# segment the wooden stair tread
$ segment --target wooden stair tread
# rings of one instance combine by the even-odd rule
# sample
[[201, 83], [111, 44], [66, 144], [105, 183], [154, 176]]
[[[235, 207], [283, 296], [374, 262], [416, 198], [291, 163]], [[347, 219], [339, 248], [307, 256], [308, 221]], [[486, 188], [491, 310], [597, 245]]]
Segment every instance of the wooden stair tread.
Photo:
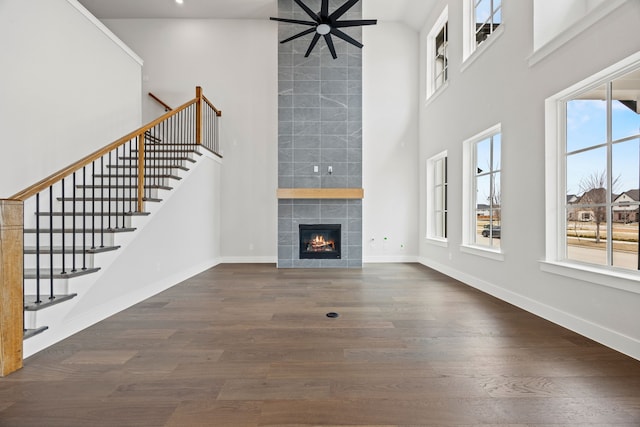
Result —
[[[65, 279], [83, 276], [94, 273], [100, 270], [100, 267], [87, 268], [83, 270], [79, 269], [73, 272], [69, 269], [66, 273], [62, 273], [59, 267], [55, 267], [53, 277], [55, 279]], [[24, 279], [36, 279], [36, 269], [24, 269]], [[43, 279], [51, 278], [50, 271], [48, 268], [40, 268], [40, 278]]]
[[[150, 179], [168, 178], [171, 179], [179, 180], [183, 179], [180, 176], [167, 174], [144, 174], [145, 178]], [[121, 178], [128, 179], [128, 178], [135, 179], [139, 178], [137, 174], [129, 175], [121, 175], [97, 174], [93, 176], [96, 178]]]
[[[180, 169], [186, 171], [190, 171], [187, 167], [180, 165], [173, 164], [159, 165], [147, 164], [144, 169]], [[137, 169], [137, 165], [108, 165], [106, 169]]]
[[[39, 232], [43, 234], [48, 234], [52, 232], [55, 234], [62, 234], [63, 232], [66, 234], [74, 234], [72, 233], [82, 234], [83, 233], [81, 229], [68, 229], [54, 228], [53, 230], [40, 228]], [[113, 233], [132, 232], [136, 230], [136, 228], [126, 228], [124, 227], [116, 229], [111, 228], [99, 229], [95, 230], [96, 234], [101, 232], [108, 233]], [[24, 233], [35, 234], [38, 230], [31, 228], [29, 229], [24, 229]]]
[[[53, 254], [74, 254], [72, 253], [80, 254], [85, 253], [90, 254], [94, 254], [113, 251], [119, 249], [121, 246], [107, 246], [103, 247], [89, 248], [83, 250], [83, 248], [77, 248], [69, 247], [61, 248], [63, 247], [53, 247]], [[24, 247], [24, 254], [33, 255], [37, 253], [37, 247]], [[51, 248], [41, 246], [39, 252], [41, 254], [51, 254]]]
[[147, 212], [110, 212], [84, 212], [76, 211], [75, 214], [72, 212], [55, 212], [51, 213], [47, 212], [40, 212], [39, 215], [42, 216], [50, 216], [50, 215], [55, 217], [60, 216], [98, 216], [96, 217], [105, 216], [147, 216], [151, 213]]
[[[137, 201], [138, 199], [133, 197], [123, 198], [119, 197], [105, 198], [88, 198], [58, 197], [57, 199], [58, 201], [73, 202], [84, 202], [82, 201], [91, 202], [122, 202]], [[162, 199], [156, 198], [145, 197], [142, 201], [153, 202], [162, 202]]]
[[69, 300], [77, 296], [77, 292], [72, 294], [62, 295], [54, 295], [54, 299], [47, 296], [40, 296], [40, 301], [38, 304], [36, 295], [24, 295], [24, 311], [37, 311]]
[[49, 326], [43, 326], [38, 328], [32, 329], [25, 329], [23, 332], [23, 340], [25, 340], [32, 337], [37, 335], [47, 330]]
[[[122, 185], [118, 186], [112, 185], [77, 185], [76, 188], [81, 189], [106, 189], [110, 188], [125, 189], [136, 189], [139, 187], [136, 185]], [[147, 189], [155, 189], [172, 190], [173, 187], [162, 185], [145, 185], [144, 188]]]

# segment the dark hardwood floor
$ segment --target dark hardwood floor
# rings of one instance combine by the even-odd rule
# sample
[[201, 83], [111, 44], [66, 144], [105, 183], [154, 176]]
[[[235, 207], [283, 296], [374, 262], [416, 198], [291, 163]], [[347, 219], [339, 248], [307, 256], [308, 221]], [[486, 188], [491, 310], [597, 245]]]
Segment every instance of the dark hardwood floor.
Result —
[[[278, 270], [272, 265], [222, 265], [194, 277], [169, 290], [112, 317], [26, 360], [24, 369], [0, 381], [0, 426], [315, 426], [338, 425], [399, 426], [640, 426], [640, 362], [625, 356], [421, 266], [413, 264], [366, 265], [363, 270]], [[337, 319], [326, 318], [326, 312], [339, 312]]]

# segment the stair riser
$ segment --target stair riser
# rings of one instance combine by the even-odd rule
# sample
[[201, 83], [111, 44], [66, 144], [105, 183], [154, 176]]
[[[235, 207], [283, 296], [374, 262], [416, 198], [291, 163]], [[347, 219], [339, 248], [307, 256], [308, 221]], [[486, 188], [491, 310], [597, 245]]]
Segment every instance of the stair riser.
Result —
[[[68, 293], [69, 285], [69, 279], [54, 279], [54, 294], [64, 294]], [[27, 279], [29, 280], [25, 280], [25, 295], [36, 295], [37, 291], [37, 286], [35, 280]], [[41, 279], [40, 288], [40, 295], [48, 297], [50, 294], [50, 283], [49, 279]]]
[[[65, 212], [69, 213], [73, 211], [74, 205], [77, 213], [88, 212], [111, 212], [112, 214], [133, 212], [137, 211], [137, 201], [121, 200], [116, 201], [114, 197], [114, 201], [110, 202], [104, 201], [94, 201], [88, 200], [84, 202], [80, 201], [72, 202], [73, 201], [57, 202], [61, 204], [64, 203], [64, 208]], [[62, 210], [62, 205], [54, 209], [60, 213]], [[147, 202], [143, 202], [143, 212], [145, 207]], [[96, 223], [100, 222], [96, 218]]]
[[[99, 232], [102, 219], [105, 228], [130, 228], [132, 220], [131, 216], [122, 216], [121, 213], [118, 217], [112, 216], [110, 222], [108, 216], [101, 217], [99, 216], [95, 217], [95, 222], [96, 232]], [[40, 228], [50, 228], [50, 216], [40, 216]], [[35, 228], [35, 215], [26, 217], [25, 218], [25, 228]], [[62, 216], [53, 216], [53, 228], [62, 228]], [[83, 226], [83, 216], [75, 216], [75, 228], [82, 230]], [[92, 228], [92, 218], [94, 217], [87, 216], [85, 221], [85, 227], [88, 234]], [[72, 228], [73, 220], [73, 216], [66, 216], [64, 222], [65, 228]]]
[[[102, 238], [99, 232], [95, 234], [95, 240], [97, 245], [103, 244], [106, 246], [114, 246], [115, 244], [116, 238], [114, 233], [104, 233]], [[29, 233], [24, 235], [24, 247], [36, 247], [36, 235]], [[53, 247], [61, 247], [63, 242], [62, 233], [53, 233]], [[50, 235], [47, 233], [40, 233], [40, 246], [50, 246]], [[65, 246], [72, 246], [73, 238], [73, 233], [65, 233], [64, 240]], [[81, 243], [83, 237], [82, 233], [75, 233], [76, 246]], [[87, 232], [86, 236], [87, 242], [92, 242], [92, 234]]]
[[[36, 268], [36, 255], [25, 254], [24, 259], [24, 264], [25, 268]], [[43, 254], [39, 256], [41, 269], [50, 267], [51, 263], [50, 256], [49, 254]], [[65, 266], [65, 271], [71, 271], [73, 264], [73, 254], [64, 254]], [[53, 254], [53, 265], [55, 270], [58, 271], [62, 266], [62, 254]], [[95, 254], [86, 254], [84, 267], [91, 268], [95, 266]], [[83, 262], [82, 255], [79, 250], [75, 257], [76, 270], [83, 267]]]
[[[118, 196], [120, 198], [124, 196], [129, 197], [132, 195], [137, 197], [137, 188], [119, 188], [113, 187], [111, 188], [96, 188], [78, 189], [76, 192], [76, 198], [79, 198], [83, 195], [88, 198], [106, 198]], [[145, 197], [159, 198], [159, 189], [145, 189]], [[66, 198], [71, 197], [67, 193]]]

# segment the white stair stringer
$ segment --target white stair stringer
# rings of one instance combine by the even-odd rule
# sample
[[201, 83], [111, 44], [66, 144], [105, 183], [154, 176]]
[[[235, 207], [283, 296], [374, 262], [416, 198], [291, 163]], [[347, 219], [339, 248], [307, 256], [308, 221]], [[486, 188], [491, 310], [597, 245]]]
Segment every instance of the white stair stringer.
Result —
[[[24, 341], [23, 352], [25, 359], [57, 342], [166, 289], [194, 275], [220, 263], [220, 172], [222, 165], [221, 159], [203, 149], [202, 156], [196, 156], [196, 163], [188, 163], [189, 171], [175, 170], [181, 179], [171, 182], [172, 190], [158, 189], [157, 196], [163, 201], [158, 203], [146, 203], [145, 209], [149, 216], [131, 216], [129, 226], [135, 228], [133, 232], [115, 233], [109, 238], [111, 243], [120, 247], [116, 250], [92, 255], [91, 265], [101, 268], [97, 272], [70, 279], [54, 279], [54, 290], [63, 294], [78, 294], [74, 298], [38, 311], [25, 311], [25, 328], [34, 329], [48, 325], [48, 330]], [[28, 291], [31, 284], [26, 280], [25, 287]]]

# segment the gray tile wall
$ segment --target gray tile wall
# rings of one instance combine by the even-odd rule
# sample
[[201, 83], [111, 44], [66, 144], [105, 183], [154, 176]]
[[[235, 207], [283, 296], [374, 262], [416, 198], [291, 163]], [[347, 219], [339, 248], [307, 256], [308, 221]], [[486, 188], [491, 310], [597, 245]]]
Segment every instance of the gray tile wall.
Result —
[[[334, 60], [322, 37], [308, 58], [304, 57], [314, 33], [279, 46], [279, 162], [278, 179], [280, 188], [362, 188], [362, 51], [334, 36], [334, 43], [338, 58]], [[362, 264], [362, 202], [358, 200], [279, 200], [278, 246], [278, 264], [279, 268], [342, 267], [360, 268]], [[298, 227], [300, 223], [309, 224], [331, 223], [342, 225], [342, 260], [299, 260]], [[308, 15], [292, 0], [279, 0], [279, 17], [310, 21]], [[309, 28], [302, 25], [280, 23], [278, 39], [283, 40]], [[340, 19], [361, 19], [361, 1]], [[358, 41], [363, 40], [360, 26], [343, 30]], [[320, 11], [320, 0], [303, 0], [313, 11]], [[330, 0], [330, 13], [341, 6], [347, 0]]]

